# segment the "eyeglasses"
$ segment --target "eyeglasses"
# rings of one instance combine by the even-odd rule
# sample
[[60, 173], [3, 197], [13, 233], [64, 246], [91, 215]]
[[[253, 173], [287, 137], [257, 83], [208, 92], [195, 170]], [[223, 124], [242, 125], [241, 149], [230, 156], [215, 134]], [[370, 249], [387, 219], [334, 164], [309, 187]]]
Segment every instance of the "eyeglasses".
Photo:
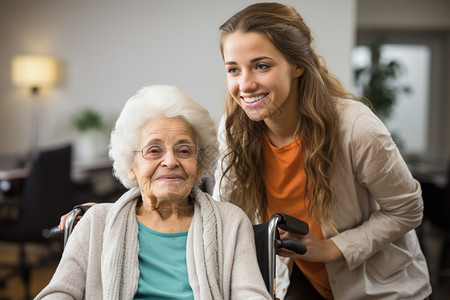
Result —
[[[181, 159], [190, 159], [195, 158], [198, 156], [200, 149], [197, 145], [193, 144], [178, 144], [172, 147], [173, 152], [176, 158]], [[165, 155], [167, 151], [167, 147], [156, 144], [146, 146], [141, 150], [135, 150], [132, 152], [141, 152], [144, 159], [149, 160], [155, 160], [161, 158]]]

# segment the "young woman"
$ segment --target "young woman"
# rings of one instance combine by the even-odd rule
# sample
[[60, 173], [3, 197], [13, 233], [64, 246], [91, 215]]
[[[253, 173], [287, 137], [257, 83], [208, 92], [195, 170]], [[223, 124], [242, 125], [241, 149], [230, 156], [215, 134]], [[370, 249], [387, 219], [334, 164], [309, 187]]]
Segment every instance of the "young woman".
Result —
[[370, 110], [345, 90], [336, 78], [329, 74], [325, 65], [311, 46], [312, 39], [310, 31], [300, 15], [291, 7], [276, 3], [259, 3], [251, 5], [234, 15], [221, 26], [221, 49], [227, 75], [228, 94], [225, 115], [219, 127], [219, 140], [223, 157], [216, 171], [215, 198], [234, 203], [241, 207], [253, 222], [266, 221], [274, 212], [283, 212], [303, 220], [309, 224], [311, 231], [307, 236], [284, 233], [286, 237], [295, 238], [307, 246], [308, 252], [302, 256], [280, 251], [280, 255], [294, 257], [295, 265], [288, 294], [296, 299], [294, 289], [301, 282], [299, 274], [303, 273], [321, 297], [328, 299], [424, 299], [431, 293], [426, 262], [420, 248], [414, 229], [421, 223], [423, 210], [420, 185], [412, 176], [383, 123]]

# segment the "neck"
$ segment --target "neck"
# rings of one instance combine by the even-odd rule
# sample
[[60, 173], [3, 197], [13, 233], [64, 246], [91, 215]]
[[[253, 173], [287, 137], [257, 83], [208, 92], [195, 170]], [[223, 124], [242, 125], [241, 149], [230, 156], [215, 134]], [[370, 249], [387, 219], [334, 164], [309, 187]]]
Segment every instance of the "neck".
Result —
[[140, 205], [136, 208], [136, 217], [138, 221], [153, 230], [160, 232], [175, 232], [188, 231], [194, 211], [194, 207], [192, 201], [187, 198], [183, 201], [174, 203], [168, 200], [162, 201], [151, 200], [149, 201], [143, 200]]
[[295, 101], [286, 100], [284, 104], [280, 109], [280, 113], [275, 116], [271, 116], [270, 118], [266, 118], [264, 121], [267, 127], [266, 133], [272, 145], [276, 147], [281, 147], [297, 139], [298, 135], [297, 128], [300, 117], [298, 110], [298, 104], [296, 98]]

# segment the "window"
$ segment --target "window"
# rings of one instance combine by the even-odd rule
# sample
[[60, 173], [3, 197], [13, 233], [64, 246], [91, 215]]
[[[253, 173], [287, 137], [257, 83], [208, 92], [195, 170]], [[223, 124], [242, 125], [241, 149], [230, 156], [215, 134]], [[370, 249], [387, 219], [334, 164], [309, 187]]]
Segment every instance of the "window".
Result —
[[[398, 62], [401, 67], [398, 77], [389, 83], [401, 87], [407, 87], [409, 92], [399, 92], [392, 109], [392, 113], [382, 119], [393, 136], [403, 154], [425, 156], [427, 149], [427, 142], [429, 107], [429, 98], [430, 56], [430, 50], [426, 45], [394, 44], [386, 44], [380, 47], [381, 56], [380, 61], [383, 64], [387, 64], [392, 61]], [[354, 49], [352, 56], [352, 60], [355, 68], [370, 67], [371, 63], [371, 49], [367, 46], [359, 46]], [[357, 93], [362, 95], [362, 87], [357, 85]], [[365, 81], [368, 80], [367, 76], [361, 80]]]

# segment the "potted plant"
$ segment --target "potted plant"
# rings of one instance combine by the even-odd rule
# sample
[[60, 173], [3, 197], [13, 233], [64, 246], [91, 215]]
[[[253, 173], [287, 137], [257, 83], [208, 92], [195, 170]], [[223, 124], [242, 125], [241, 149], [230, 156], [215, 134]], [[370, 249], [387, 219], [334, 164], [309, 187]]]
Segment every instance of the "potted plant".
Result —
[[82, 133], [91, 130], [101, 130], [103, 127], [103, 121], [101, 115], [95, 110], [88, 108], [86, 108], [74, 117], [73, 121], [74, 125], [78, 132]]
[[[397, 100], [398, 96], [402, 93], [410, 93], [412, 89], [408, 86], [400, 85], [398, 80], [401, 76], [404, 69], [400, 62], [393, 60], [382, 60], [382, 47], [384, 43], [384, 38], [379, 38], [369, 46], [371, 54], [371, 64], [354, 70], [355, 74], [355, 83], [360, 92], [359, 100], [365, 103], [384, 121], [388, 120], [392, 113], [393, 108]], [[404, 144], [399, 135], [391, 131], [391, 135], [401, 152]]]
[[371, 53], [371, 63], [370, 65], [355, 69], [355, 81], [358, 88], [359, 86], [361, 96], [360, 100], [368, 104], [381, 119], [387, 119], [391, 115], [394, 104], [395, 105], [397, 98], [400, 93], [410, 93], [411, 89], [407, 86], [403, 86], [399, 85], [397, 80], [401, 75], [403, 68], [401, 64], [396, 60], [384, 61], [381, 58], [381, 49], [384, 42], [384, 38], [380, 38], [370, 45], [369, 45]]
[[77, 132], [77, 137], [75, 145], [75, 152], [76, 160], [88, 163], [100, 159], [105, 158], [107, 153], [107, 139], [104, 131], [105, 127], [103, 119], [99, 112], [91, 108], [87, 108], [82, 110], [73, 117], [72, 121], [73, 125]]

